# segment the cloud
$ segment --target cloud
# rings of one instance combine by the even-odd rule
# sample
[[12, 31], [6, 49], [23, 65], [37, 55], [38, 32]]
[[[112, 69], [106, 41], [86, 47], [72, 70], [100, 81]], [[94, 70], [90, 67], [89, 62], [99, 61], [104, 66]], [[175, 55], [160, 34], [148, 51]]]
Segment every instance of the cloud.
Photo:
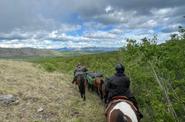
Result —
[[105, 12], [108, 13], [112, 11], [113, 9], [110, 5], [105, 8]]
[[98, 32], [88, 33], [84, 35], [84, 36], [90, 39], [105, 39], [109, 40], [110, 39], [114, 39], [118, 38], [118, 35], [113, 33], [101, 31], [96, 31]]
[[182, 24], [174, 24], [164, 27], [161, 28], [161, 32], [167, 33], [176, 32], [178, 31], [178, 27]]
[[1, 8], [0, 15], [0, 47], [25, 47], [48, 48], [71, 47], [99, 46], [116, 47], [122, 46], [125, 42], [125, 38], [130, 38], [139, 39], [145, 36], [150, 37], [155, 34], [157, 34], [159, 38], [159, 43], [166, 39], [172, 33], [177, 32], [178, 25], [185, 26], [185, 19], [183, 18], [185, 9], [185, 0], [170, 0], [166, 1], [156, 0], [151, 1], [145, 0], [140, 1], [138, 0], [93, 0], [70, 0], [66, 1], [62, 0], [20, 0], [16, 1], [8, 0], [0, 0], [0, 7]]

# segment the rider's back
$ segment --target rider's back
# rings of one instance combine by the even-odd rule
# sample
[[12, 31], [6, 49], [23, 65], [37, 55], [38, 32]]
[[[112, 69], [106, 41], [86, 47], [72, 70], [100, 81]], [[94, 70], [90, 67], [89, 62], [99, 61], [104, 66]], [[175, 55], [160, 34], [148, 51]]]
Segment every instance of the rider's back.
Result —
[[130, 82], [129, 78], [125, 75], [124, 74], [120, 75], [116, 74], [110, 78], [109, 79], [108, 87], [109, 91], [109, 98], [111, 98], [115, 96], [124, 96], [131, 97], [132, 95], [130, 92], [129, 85], [130, 87]]

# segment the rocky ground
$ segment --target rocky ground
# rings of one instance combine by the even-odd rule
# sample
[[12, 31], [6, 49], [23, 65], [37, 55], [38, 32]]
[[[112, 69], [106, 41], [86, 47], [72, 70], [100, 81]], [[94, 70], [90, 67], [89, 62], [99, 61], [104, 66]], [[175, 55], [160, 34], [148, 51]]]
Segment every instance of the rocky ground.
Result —
[[[31, 63], [18, 61], [4, 60], [0, 60], [0, 121], [5, 122], [105, 122], [104, 111], [104, 107], [102, 103], [98, 97], [93, 93], [87, 93], [87, 99], [84, 103], [80, 97], [77, 87], [71, 84], [71, 76], [57, 72], [51, 73], [46, 72], [37, 65]], [[5, 100], [9, 100], [8, 102]]]

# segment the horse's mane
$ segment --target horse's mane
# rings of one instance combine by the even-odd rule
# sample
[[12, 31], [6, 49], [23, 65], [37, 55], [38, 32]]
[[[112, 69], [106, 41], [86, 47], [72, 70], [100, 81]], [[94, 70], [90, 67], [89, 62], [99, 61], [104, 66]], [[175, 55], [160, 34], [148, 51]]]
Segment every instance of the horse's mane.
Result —
[[127, 120], [125, 120], [124, 115], [120, 110], [114, 110], [117, 111], [118, 115], [117, 113], [117, 118], [116, 122], [127, 122]]

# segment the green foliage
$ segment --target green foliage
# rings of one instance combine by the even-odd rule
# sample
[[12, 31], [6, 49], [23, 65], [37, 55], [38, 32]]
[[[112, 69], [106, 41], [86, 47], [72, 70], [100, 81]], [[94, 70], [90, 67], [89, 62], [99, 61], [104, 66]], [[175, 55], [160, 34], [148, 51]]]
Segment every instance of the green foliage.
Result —
[[126, 48], [123, 48], [116, 52], [95, 54], [78, 56], [74, 57], [56, 58], [34, 61], [38, 63], [48, 71], [53, 71], [66, 72], [72, 75], [75, 65], [79, 62], [87, 67], [91, 71], [95, 71], [103, 73], [106, 78], [114, 74], [114, 67], [116, 63], [123, 63], [126, 68], [126, 74], [130, 77], [131, 81], [131, 86], [132, 90], [138, 101], [140, 105], [141, 110], [144, 114], [144, 118], [143, 121], [147, 122], [151, 121], [158, 122], [162, 122], [166, 121], [170, 122], [175, 121], [181, 121], [185, 120], [184, 112], [185, 112], [185, 55], [185, 39], [183, 36], [184, 31], [180, 30], [182, 31], [181, 37], [169, 39], [166, 43], [158, 45], [156, 43], [156, 36], [150, 40], [146, 38], [142, 39], [142, 43], [138, 43], [137, 44], [135, 40], [127, 39], [128, 44]]
[[43, 64], [43, 68], [47, 70], [49, 72], [55, 71], [57, 68], [55, 65], [56, 64], [51, 63], [47, 63], [47, 62]]

